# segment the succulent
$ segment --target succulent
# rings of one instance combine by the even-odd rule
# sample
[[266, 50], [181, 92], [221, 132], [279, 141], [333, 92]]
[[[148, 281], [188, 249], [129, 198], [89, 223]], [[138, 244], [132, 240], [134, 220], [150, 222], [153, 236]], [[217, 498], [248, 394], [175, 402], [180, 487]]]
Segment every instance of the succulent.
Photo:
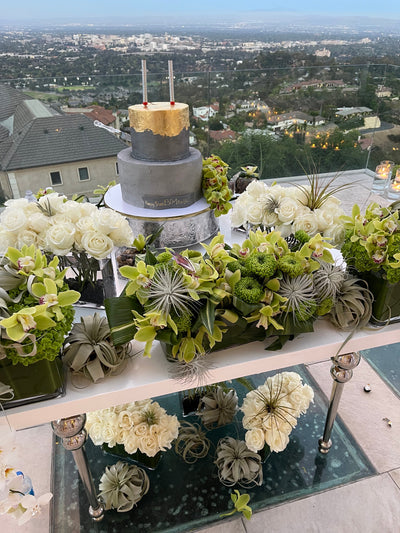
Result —
[[237, 484], [243, 487], [248, 487], [254, 485], [261, 485], [263, 480], [263, 475], [261, 459], [260, 455], [249, 450], [245, 442], [229, 437], [220, 440], [217, 447], [215, 463], [218, 469], [218, 473], [221, 483], [227, 486], [233, 486]]
[[74, 374], [80, 374], [90, 379], [95, 383], [107, 375], [120, 371], [122, 366], [129, 356], [129, 344], [114, 346], [111, 341], [110, 330], [107, 319], [95, 313], [94, 315], [81, 317], [81, 323], [75, 323], [70, 333], [67, 337], [65, 341], [63, 353], [63, 359], [67, 366], [71, 368]]
[[215, 426], [218, 427], [231, 423], [238, 409], [238, 398], [234, 388], [224, 392], [222, 387], [219, 386], [214, 388], [201, 398], [198, 409], [197, 414], [201, 419], [204, 426], [208, 429], [210, 429]]
[[175, 452], [180, 455], [186, 463], [195, 463], [198, 459], [206, 457], [209, 451], [211, 443], [209, 439], [205, 435], [198, 424], [194, 424], [184, 421], [180, 423], [180, 427], [179, 434], [175, 443]]
[[119, 460], [117, 463], [109, 467], [106, 467], [105, 471], [100, 480], [99, 491], [100, 489], [99, 497], [103, 500], [106, 510], [115, 509], [119, 512], [126, 512], [131, 510], [141, 499], [148, 491], [150, 486], [149, 479], [145, 471], [141, 468], [135, 465], [130, 465]]
[[371, 292], [363, 281], [349, 275], [343, 282], [338, 293], [333, 307], [328, 316], [334, 325], [344, 330], [354, 330], [365, 325], [371, 317], [372, 313], [373, 294]]

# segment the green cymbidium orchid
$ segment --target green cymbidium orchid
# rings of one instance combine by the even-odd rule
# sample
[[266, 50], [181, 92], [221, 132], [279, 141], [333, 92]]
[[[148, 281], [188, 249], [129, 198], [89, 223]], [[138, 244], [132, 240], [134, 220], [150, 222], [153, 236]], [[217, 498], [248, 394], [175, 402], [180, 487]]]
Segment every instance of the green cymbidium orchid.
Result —
[[51, 317], [55, 315], [57, 321], [63, 320], [64, 316], [60, 307], [69, 306], [77, 302], [80, 297], [80, 293], [73, 290], [62, 291], [58, 292], [58, 288], [56, 282], [49, 278], [45, 278], [42, 283], [33, 283], [31, 291], [34, 296], [39, 299], [40, 304], [46, 304]]
[[144, 261], [139, 261], [136, 267], [130, 266], [124, 266], [119, 269], [122, 275], [130, 280], [127, 285], [126, 290], [126, 294], [129, 296], [136, 294], [140, 302], [144, 304], [147, 298], [141, 299], [138, 293], [139, 289], [147, 287], [150, 283], [154, 275], [155, 271], [154, 267], [150, 265], [146, 265]]
[[45, 257], [34, 245], [28, 246], [24, 245], [21, 250], [11, 247], [9, 247], [5, 255], [11, 262], [18, 272], [24, 275], [28, 276], [32, 273], [34, 273], [48, 265]]
[[231, 499], [234, 504], [234, 508], [231, 512], [220, 515], [221, 517], [230, 516], [237, 512], [241, 512], [246, 519], [250, 520], [252, 513], [252, 509], [248, 504], [250, 500], [250, 496], [247, 494], [241, 494], [236, 488], [232, 494], [231, 492]]
[[28, 331], [35, 329], [45, 330], [56, 325], [56, 322], [53, 321], [50, 314], [47, 310], [47, 304], [43, 304], [34, 307], [24, 308], [15, 313], [11, 316], [0, 321], [0, 326], [5, 328], [9, 338], [15, 341], [20, 341]]

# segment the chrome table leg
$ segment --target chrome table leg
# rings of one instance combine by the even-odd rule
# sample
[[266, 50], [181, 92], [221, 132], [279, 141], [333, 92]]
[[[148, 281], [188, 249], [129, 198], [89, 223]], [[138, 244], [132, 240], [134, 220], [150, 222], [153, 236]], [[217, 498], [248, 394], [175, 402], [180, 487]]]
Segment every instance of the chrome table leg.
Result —
[[99, 521], [103, 519], [104, 511], [103, 507], [97, 498], [95, 488], [88, 464], [87, 458], [84, 447], [84, 444], [87, 438], [87, 434], [84, 428], [86, 417], [85, 413], [71, 417], [56, 420], [51, 423], [53, 431], [58, 437], [61, 437], [63, 446], [66, 450], [71, 451], [89, 501], [89, 513], [94, 521]]
[[319, 451], [324, 454], [328, 453], [332, 445], [331, 439], [330, 439], [333, 426], [337, 413], [338, 407], [344, 386], [344, 384], [352, 378], [354, 368], [358, 366], [361, 358], [360, 354], [357, 352], [353, 352], [348, 354], [338, 355], [331, 358], [332, 362], [332, 366], [330, 372], [334, 382], [332, 388], [329, 407], [327, 414], [323, 436], [319, 440]]

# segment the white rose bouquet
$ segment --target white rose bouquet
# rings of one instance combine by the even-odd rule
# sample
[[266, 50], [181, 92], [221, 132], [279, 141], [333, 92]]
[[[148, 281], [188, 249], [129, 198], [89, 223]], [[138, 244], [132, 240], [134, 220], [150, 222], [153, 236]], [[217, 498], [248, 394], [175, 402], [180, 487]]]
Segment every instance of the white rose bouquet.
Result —
[[95, 445], [101, 445], [105, 444], [111, 449], [121, 444], [127, 454], [134, 454], [138, 451], [150, 457], [154, 457], [159, 452], [170, 448], [173, 441], [177, 438], [180, 425], [176, 416], [170, 415], [155, 401], [148, 399], [92, 412], [87, 414], [86, 428], [90, 437]]
[[34, 245], [47, 253], [58, 256], [63, 267], [70, 266], [74, 271], [76, 279], [79, 283], [77, 289], [81, 291], [86, 281], [94, 283], [97, 277], [98, 261], [109, 256], [114, 246], [130, 246], [133, 240], [133, 234], [128, 222], [123, 216], [109, 208], [103, 207], [99, 208], [95, 205], [88, 202], [68, 200], [65, 196], [52, 192], [40, 196], [36, 202], [30, 202], [26, 199], [9, 200], [5, 203], [6, 209], [0, 214], [0, 254], [9, 246], [20, 248], [24, 245]]
[[265, 383], [246, 395], [241, 409], [244, 414], [243, 421], [243, 426], [247, 431], [245, 437], [246, 444], [250, 450], [256, 452], [263, 449], [266, 443], [272, 452], [279, 452], [285, 449], [289, 441], [289, 436], [292, 430], [297, 424], [297, 418], [306, 412], [314, 396], [312, 388], [308, 384], [303, 385], [300, 375], [294, 372], [283, 372], [268, 378]]
[[254, 181], [250, 183], [245, 191], [235, 201], [231, 214], [231, 222], [233, 227], [248, 226], [259, 226], [265, 228], [272, 228], [280, 231], [282, 236], [286, 237], [301, 230], [305, 231], [308, 235], [313, 236], [319, 233], [329, 239], [334, 246], [339, 245], [343, 242], [345, 234], [344, 224], [341, 219], [344, 213], [340, 206], [340, 202], [332, 193], [347, 186], [338, 186], [331, 192], [327, 192], [327, 187], [333, 182], [332, 178], [326, 186], [321, 186], [317, 177], [313, 176], [309, 181], [309, 185], [303, 186], [283, 187], [276, 184], [269, 186], [261, 181]]

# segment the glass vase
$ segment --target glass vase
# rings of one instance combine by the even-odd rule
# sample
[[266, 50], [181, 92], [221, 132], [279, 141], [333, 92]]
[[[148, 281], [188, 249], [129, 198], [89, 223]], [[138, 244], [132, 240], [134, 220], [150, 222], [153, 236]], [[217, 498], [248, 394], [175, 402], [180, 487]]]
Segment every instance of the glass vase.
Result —
[[126, 460], [146, 469], [151, 470], [155, 470], [157, 467], [162, 457], [163, 453], [161, 450], [155, 456], [151, 457], [143, 453], [138, 450], [136, 453], [130, 454], [125, 451], [124, 445], [120, 444], [110, 447], [105, 443], [103, 443], [102, 448], [104, 452], [120, 459]]
[[380, 272], [363, 272], [356, 275], [367, 282], [369, 288], [373, 294], [374, 298], [371, 322], [376, 325], [386, 325], [387, 323], [400, 321], [400, 283], [394, 284], [390, 283], [384, 278]]

